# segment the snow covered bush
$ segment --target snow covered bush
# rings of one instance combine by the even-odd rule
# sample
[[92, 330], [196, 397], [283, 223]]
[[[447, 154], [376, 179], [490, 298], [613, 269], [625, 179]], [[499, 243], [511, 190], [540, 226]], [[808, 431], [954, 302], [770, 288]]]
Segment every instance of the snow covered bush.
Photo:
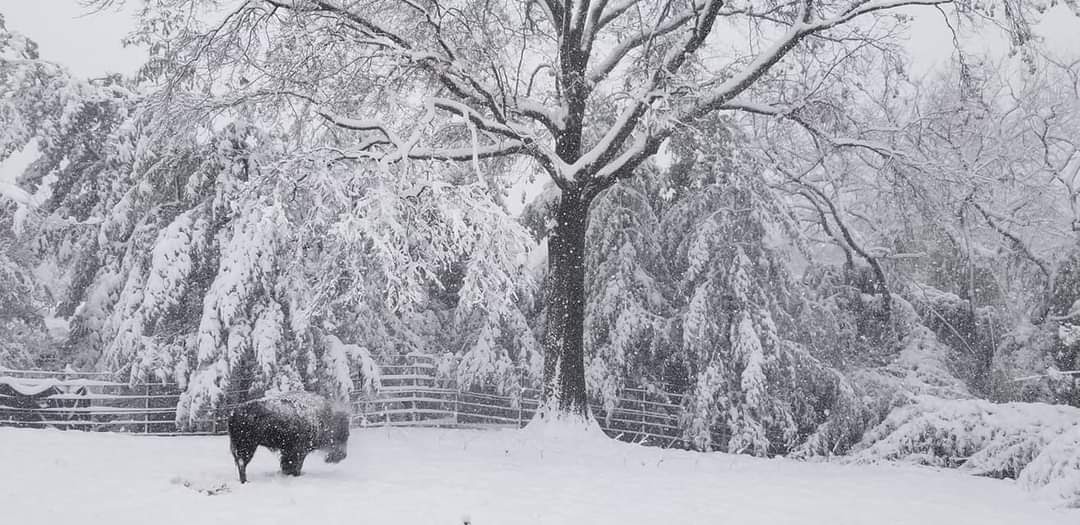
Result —
[[1068, 431], [1072, 432], [1080, 421], [1080, 409], [1056, 405], [1016, 403], [997, 404], [977, 399], [947, 400], [929, 396], [919, 396], [914, 403], [898, 407], [881, 423], [867, 433], [853, 454], [853, 460], [861, 462], [890, 461], [907, 461], [933, 466], [956, 467], [973, 474], [1001, 478], [1017, 478], [1047, 446]]
[[[964, 299], [953, 293], [945, 292], [924, 284], [911, 283], [905, 293], [925, 326], [933, 331], [939, 341], [950, 349], [946, 357], [949, 366], [956, 376], [962, 378], [972, 391], [984, 395], [990, 394], [992, 379], [991, 379], [995, 350], [1000, 343], [999, 339], [1005, 325], [999, 317], [999, 309], [992, 305], [973, 308], [971, 299]], [[990, 288], [993, 283], [982, 283], [983, 288]]]
[[[836, 368], [831, 372], [841, 377], [837, 384], [843, 394], [832, 407], [829, 417], [807, 440], [794, 451], [795, 456], [831, 455], [846, 454], [863, 439], [863, 434], [886, 418], [894, 409], [911, 404], [923, 396], [934, 396], [946, 399], [969, 399], [973, 397], [966, 384], [953, 374], [950, 359], [953, 349], [939, 341], [933, 331], [921, 323], [920, 317], [910, 303], [901, 297], [894, 295], [890, 327], [886, 332], [860, 336], [861, 330], [856, 328], [854, 338], [841, 335], [833, 341], [840, 347], [850, 349], [823, 353], [828, 357], [842, 362], [830, 361]], [[861, 309], [873, 309], [878, 297], [861, 294], [857, 300], [867, 302], [868, 306], [843, 305], [833, 312], [841, 318]], [[865, 353], [861, 356], [853, 353], [851, 348]]]
[[1036, 403], [1011, 403], [997, 404], [978, 399], [950, 400], [920, 395], [914, 402], [897, 408], [880, 424], [867, 433], [852, 455], [851, 460], [857, 462], [902, 461], [934, 466], [957, 468], [974, 475], [1016, 479], [1025, 487], [1057, 505], [1080, 507], [1080, 408]]
[[1079, 406], [1080, 387], [1077, 375], [1061, 373], [1075, 369], [1068, 338], [1070, 324], [1051, 320], [1036, 325], [1027, 320], [1023, 320], [1003, 337], [995, 359], [992, 398], [1001, 401], [1014, 401], [1064, 403]]
[[1080, 253], [1074, 248], [1055, 269], [1054, 277], [1041, 306], [1030, 318], [1023, 318], [1005, 335], [995, 357], [993, 398], [1001, 400], [1039, 401], [1068, 404], [1080, 407], [1080, 321], [1076, 320], [1080, 313]]
[[1028, 489], [1034, 491], [1040, 496], [1057, 504], [1080, 509], [1080, 421], [1076, 421], [1072, 427], [1066, 430], [1042, 449], [1038, 454], [1020, 473], [1019, 482]]
[[949, 359], [953, 349], [939, 341], [934, 332], [921, 323], [921, 319], [910, 304], [901, 298], [894, 297], [894, 314], [898, 339], [893, 345], [889, 361], [882, 366], [863, 368], [855, 373], [861, 383], [878, 383], [881, 388], [892, 389], [896, 395], [907, 397], [921, 395], [930, 395], [948, 399], [973, 397], [966, 384], [953, 373]]

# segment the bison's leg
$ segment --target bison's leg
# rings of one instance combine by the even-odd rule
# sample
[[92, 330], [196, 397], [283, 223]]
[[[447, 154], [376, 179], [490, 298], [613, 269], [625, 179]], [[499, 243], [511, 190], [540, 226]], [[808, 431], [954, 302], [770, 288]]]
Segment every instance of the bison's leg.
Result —
[[284, 474], [298, 477], [301, 473], [302, 466], [307, 453], [301, 449], [295, 448], [287, 448], [281, 451], [281, 469]]
[[246, 467], [251, 460], [257, 448], [257, 444], [251, 443], [247, 443], [233, 439], [231, 445], [232, 454], [238, 470], [240, 483], [246, 483], [247, 479], [246, 474]]

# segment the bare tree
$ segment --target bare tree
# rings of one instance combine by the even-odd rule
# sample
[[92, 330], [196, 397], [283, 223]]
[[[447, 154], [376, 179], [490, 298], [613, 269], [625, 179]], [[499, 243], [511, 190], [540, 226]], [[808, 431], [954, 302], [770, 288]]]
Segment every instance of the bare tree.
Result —
[[[782, 84], [785, 69], [812, 69], [829, 82], [829, 71], [858, 53], [875, 53], [897, 36], [905, 20], [895, 9], [907, 6], [933, 6], [988, 19], [1008, 27], [1019, 44], [1030, 37], [1028, 14], [1056, 1], [1003, 0], [1004, 10], [972, 0], [541, 0], [252, 0], [233, 2], [225, 12], [217, 0], [145, 1], [141, 27], [130, 39], [151, 45], [152, 59], [145, 73], [162, 75], [173, 98], [204, 108], [259, 107], [267, 119], [302, 132], [306, 115], [320, 115], [340, 160], [371, 160], [386, 168], [405, 160], [471, 162], [481, 180], [488, 178], [482, 163], [505, 157], [521, 157], [549, 176], [561, 191], [549, 245], [550, 286], [546, 303], [544, 401], [547, 412], [588, 416], [583, 349], [585, 234], [590, 206], [597, 194], [628, 177], [677, 132], [718, 111], [751, 111], [783, 118], [795, 115], [798, 97], [771, 104], [756, 97], [772, 79]], [[101, 7], [117, 0], [99, 0]]]
[[[1075, 76], [1075, 66], [1032, 53], [1022, 61], [1011, 58], [991, 63], [962, 56], [956, 67], [920, 83], [858, 67], [863, 86], [852, 82], [836, 87], [849, 90], [874, 86], [847, 100], [854, 109], [839, 114], [833, 101], [844, 100], [836, 91], [793, 109], [780, 120], [770, 108], [750, 108], [749, 124], [757, 138], [755, 146], [774, 176], [773, 187], [790, 195], [799, 219], [813, 232], [823, 232], [825, 245], [838, 246], [849, 266], [856, 257], [865, 261], [873, 275], [873, 290], [888, 296], [887, 285], [916, 299], [956, 346], [970, 357], [973, 390], [989, 393], [997, 340], [1005, 332], [992, 326], [999, 319], [1040, 321], [1070, 316], [1075, 293], [1054, 291], [1071, 270], [1069, 260], [1076, 247], [1075, 233], [1078, 162]], [[936, 308], [930, 288], [957, 294], [966, 311], [955, 310], [947, 320]]]

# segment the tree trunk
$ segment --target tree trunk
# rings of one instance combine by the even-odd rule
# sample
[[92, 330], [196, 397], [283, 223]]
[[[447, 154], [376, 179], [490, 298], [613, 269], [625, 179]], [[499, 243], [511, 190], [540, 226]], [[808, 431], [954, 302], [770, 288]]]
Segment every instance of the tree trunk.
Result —
[[580, 193], [563, 190], [555, 216], [556, 224], [549, 239], [548, 274], [549, 286], [546, 301], [547, 315], [543, 345], [545, 354], [543, 396], [543, 408], [565, 414], [587, 417], [588, 411], [584, 370], [584, 350], [583, 331], [584, 317], [585, 237], [589, 203]]

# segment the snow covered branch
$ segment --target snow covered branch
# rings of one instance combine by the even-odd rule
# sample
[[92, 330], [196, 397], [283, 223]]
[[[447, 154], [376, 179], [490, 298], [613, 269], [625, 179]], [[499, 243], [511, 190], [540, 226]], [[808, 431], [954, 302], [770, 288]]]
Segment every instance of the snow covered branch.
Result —
[[1050, 269], [1050, 265], [1040, 257], [1036, 256], [1024, 242], [1014, 233], [1005, 228], [997, 221], [993, 215], [981, 205], [973, 200], [967, 201], [979, 211], [989, 225], [996, 231], [1011, 242], [1014, 248], [1037, 266], [1048, 282], [1053, 278]]
[[656, 38], [678, 30], [696, 17], [699, 6], [694, 7], [667, 20], [658, 20], [653, 29], [639, 33], [622, 41], [597, 65], [589, 72], [589, 81], [593, 83], [599, 82], [609, 75], [624, 59], [628, 53]]
[[791, 25], [783, 35], [775, 40], [772, 45], [758, 53], [746, 66], [716, 87], [710, 89], [698, 97], [698, 101], [687, 110], [682, 111], [678, 120], [691, 120], [718, 109], [742, 94], [789, 53], [805, 38], [844, 24], [863, 15], [905, 6], [952, 4], [953, 0], [872, 0], [870, 1], [856, 2], [847, 10], [835, 17], [812, 21], [811, 16], [810, 2], [806, 2], [802, 11], [803, 16]]

